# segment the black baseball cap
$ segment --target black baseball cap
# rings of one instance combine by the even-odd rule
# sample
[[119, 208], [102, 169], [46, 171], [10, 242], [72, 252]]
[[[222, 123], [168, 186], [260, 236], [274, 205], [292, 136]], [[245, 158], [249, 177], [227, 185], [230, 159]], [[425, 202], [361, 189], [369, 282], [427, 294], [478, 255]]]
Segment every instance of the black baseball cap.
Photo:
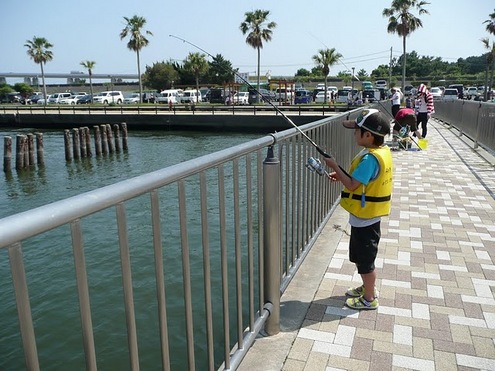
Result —
[[376, 109], [364, 109], [355, 120], [347, 120], [343, 122], [344, 127], [349, 129], [362, 128], [374, 134], [381, 136], [385, 136], [390, 134], [390, 122], [387, 118], [383, 113]]

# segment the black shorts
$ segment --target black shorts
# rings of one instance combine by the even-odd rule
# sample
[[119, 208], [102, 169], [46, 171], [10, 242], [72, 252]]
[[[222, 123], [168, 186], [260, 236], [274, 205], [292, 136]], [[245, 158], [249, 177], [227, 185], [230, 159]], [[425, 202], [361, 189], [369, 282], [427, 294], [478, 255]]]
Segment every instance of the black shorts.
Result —
[[366, 274], [374, 271], [375, 267], [375, 261], [377, 254], [379, 241], [381, 236], [380, 221], [374, 224], [366, 227], [351, 227], [351, 234], [349, 246], [349, 260], [356, 264], [359, 274]]

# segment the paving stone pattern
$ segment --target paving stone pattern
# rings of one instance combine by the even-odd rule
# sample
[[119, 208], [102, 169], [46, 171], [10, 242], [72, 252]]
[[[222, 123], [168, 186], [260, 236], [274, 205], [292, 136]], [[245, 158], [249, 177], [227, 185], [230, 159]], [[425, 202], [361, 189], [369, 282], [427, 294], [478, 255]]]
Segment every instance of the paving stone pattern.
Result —
[[495, 172], [493, 167], [482, 158], [451, 129], [441, 123], [431, 120], [429, 124], [428, 148], [424, 151], [393, 151], [395, 168], [394, 179], [393, 208], [391, 215], [382, 221], [382, 235], [377, 263], [379, 299], [380, 307], [375, 311], [356, 311], [344, 307], [345, 292], [349, 287], [361, 285], [361, 280], [354, 266], [348, 259], [349, 234], [343, 233], [299, 329], [281, 368], [285, 370], [472, 370], [495, 370], [495, 199]]

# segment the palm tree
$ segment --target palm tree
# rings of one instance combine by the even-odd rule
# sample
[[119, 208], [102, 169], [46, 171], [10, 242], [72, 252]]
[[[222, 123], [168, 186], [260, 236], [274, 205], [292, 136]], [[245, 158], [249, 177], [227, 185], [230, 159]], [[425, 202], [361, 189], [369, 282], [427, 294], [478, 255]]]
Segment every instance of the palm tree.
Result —
[[[196, 87], [198, 93], [199, 91], [199, 80], [200, 76], [205, 74], [208, 70], [209, 66], [206, 57], [206, 55], [198, 53], [189, 53], [189, 54], [184, 64], [184, 68], [192, 73], [195, 77]], [[198, 101], [199, 103], [199, 98]]]
[[141, 32], [142, 28], [146, 25], [146, 18], [135, 15], [131, 18], [123, 17], [127, 23], [125, 28], [121, 31], [120, 36], [121, 40], [129, 36], [131, 36], [127, 44], [128, 49], [136, 52], [137, 58], [138, 75], [139, 83], [139, 91], [141, 99], [143, 95], [142, 79], [140, 69], [140, 55], [139, 53], [141, 49], [149, 44], [149, 40], [148, 40], [145, 35], [153, 35], [150, 31], [146, 30], [144, 36]]
[[495, 9], [494, 12], [490, 14], [489, 15], [490, 19], [484, 22], [482, 22], [487, 24], [486, 29], [489, 33], [495, 35]]
[[88, 61], [83, 61], [79, 64], [88, 70], [90, 85], [91, 103], [93, 103], [93, 95], [92, 76], [92, 70], [94, 67], [96, 63], [95, 61], [91, 61], [87, 60]]
[[38, 37], [34, 36], [32, 40], [27, 40], [24, 46], [28, 48], [27, 53], [34, 61], [35, 63], [40, 64], [41, 69], [42, 81], [44, 97], [44, 103], [46, 106], [47, 100], [47, 94], [44, 73], [44, 64], [49, 61], [53, 60], [53, 53], [49, 49], [54, 46], [46, 40], [46, 39], [42, 37]]
[[404, 91], [406, 74], [406, 38], [417, 29], [423, 26], [422, 21], [409, 11], [415, 7], [418, 11], [419, 15], [426, 14], [430, 14], [426, 9], [422, 8], [430, 3], [425, 1], [411, 0], [392, 0], [391, 7], [383, 10], [382, 16], [389, 17], [387, 31], [390, 33], [396, 33], [403, 38], [403, 56], [402, 60], [403, 62], [402, 91]]
[[[481, 41], [485, 47], [488, 51], [486, 59], [487, 63], [485, 75], [485, 79], [484, 96], [485, 101], [488, 100], [488, 87], [492, 88], [493, 84], [495, 65], [495, 41], [490, 46], [490, 42], [489, 38], [482, 38]], [[490, 64], [491, 66], [490, 82], [488, 85], [488, 72], [490, 68]]]
[[341, 54], [336, 52], [335, 48], [327, 49], [320, 49], [317, 54], [312, 57], [313, 61], [321, 68], [325, 78], [325, 90], [324, 103], [327, 104], [327, 81], [330, 70], [330, 67], [338, 63], [338, 60], [343, 57]]
[[[241, 23], [240, 28], [244, 36], [247, 33], [246, 43], [257, 50], [257, 90], [260, 91], [260, 51], [263, 47], [263, 41], [270, 41], [272, 38], [273, 29], [276, 27], [276, 23], [266, 21], [270, 13], [271, 12], [259, 9], [252, 12], [245, 12], [245, 20]], [[260, 98], [257, 93], [257, 101], [258, 103]]]

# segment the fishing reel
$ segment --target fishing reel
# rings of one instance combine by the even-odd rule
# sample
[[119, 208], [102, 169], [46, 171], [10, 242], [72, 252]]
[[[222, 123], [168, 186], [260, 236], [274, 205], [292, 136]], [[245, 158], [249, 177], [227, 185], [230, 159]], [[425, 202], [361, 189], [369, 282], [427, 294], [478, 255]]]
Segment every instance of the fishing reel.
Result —
[[310, 157], [307, 162], [306, 166], [311, 172], [315, 172], [319, 175], [322, 176], [327, 173], [326, 172], [324, 166], [319, 159], [316, 159], [312, 157]]

